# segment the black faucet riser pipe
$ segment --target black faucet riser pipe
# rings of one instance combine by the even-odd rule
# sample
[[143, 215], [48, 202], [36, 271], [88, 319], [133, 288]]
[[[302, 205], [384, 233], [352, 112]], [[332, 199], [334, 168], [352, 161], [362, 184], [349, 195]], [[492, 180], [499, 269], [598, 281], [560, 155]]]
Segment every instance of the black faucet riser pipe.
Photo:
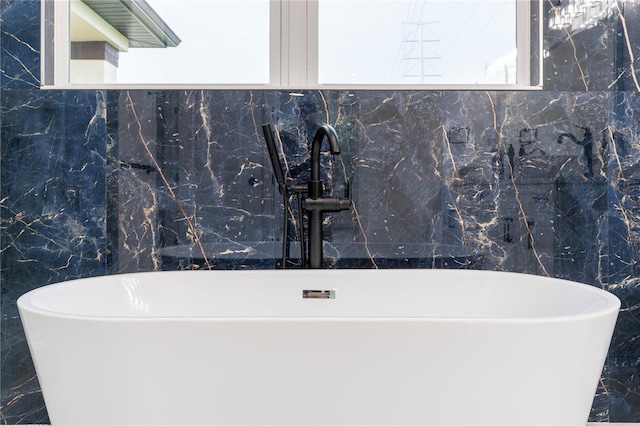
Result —
[[324, 189], [322, 181], [316, 180], [311, 180], [308, 184], [308, 194], [309, 198], [314, 199], [318, 199], [322, 197], [323, 195]]
[[309, 267], [315, 269], [322, 268], [323, 252], [322, 217], [323, 215], [321, 210], [310, 210], [308, 214], [309, 226], [309, 233], [308, 237], [309, 247], [308, 253], [309, 257]]

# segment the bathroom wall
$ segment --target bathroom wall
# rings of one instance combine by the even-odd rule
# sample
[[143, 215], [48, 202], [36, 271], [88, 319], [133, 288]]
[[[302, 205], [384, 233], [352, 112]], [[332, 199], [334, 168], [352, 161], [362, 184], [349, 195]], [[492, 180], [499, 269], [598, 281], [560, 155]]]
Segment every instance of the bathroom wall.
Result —
[[[631, 76], [629, 55], [620, 19], [611, 18], [566, 40], [566, 33], [545, 30], [550, 56], [545, 59], [544, 91], [312, 91], [299, 98], [279, 91], [43, 91], [39, 89], [40, 3], [34, 0], [0, 0], [0, 77], [1, 339], [1, 386], [0, 423], [46, 423], [48, 418], [14, 303], [20, 294], [43, 285], [81, 277], [139, 271], [210, 267], [220, 269], [273, 268], [279, 265], [283, 207], [266, 154], [261, 125], [270, 121], [277, 128], [291, 178], [302, 180], [308, 175], [308, 141], [318, 123], [332, 123], [340, 136], [343, 154], [336, 158], [324, 157], [328, 190], [341, 195], [345, 189], [345, 174], [351, 180], [355, 210], [331, 214], [325, 222], [327, 267], [356, 267], [481, 268], [522, 272], [566, 278], [606, 288], [621, 297], [623, 307], [606, 366], [593, 405], [591, 421], [640, 422], [640, 382], [637, 374], [640, 357], [640, 330], [634, 313], [640, 299], [638, 252], [640, 245], [640, 123], [640, 92]], [[626, 6], [624, 13], [634, 55], [640, 47], [639, 6]]]

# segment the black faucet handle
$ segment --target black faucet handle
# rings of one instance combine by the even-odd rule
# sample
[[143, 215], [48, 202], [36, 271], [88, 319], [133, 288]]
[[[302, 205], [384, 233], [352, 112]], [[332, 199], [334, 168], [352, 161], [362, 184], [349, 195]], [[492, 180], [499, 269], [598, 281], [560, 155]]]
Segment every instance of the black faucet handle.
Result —
[[324, 197], [322, 198], [315, 198], [317, 199], [309, 198], [305, 198], [305, 208], [309, 211], [334, 212], [351, 209], [352, 205], [352, 200], [346, 198], [336, 197]]

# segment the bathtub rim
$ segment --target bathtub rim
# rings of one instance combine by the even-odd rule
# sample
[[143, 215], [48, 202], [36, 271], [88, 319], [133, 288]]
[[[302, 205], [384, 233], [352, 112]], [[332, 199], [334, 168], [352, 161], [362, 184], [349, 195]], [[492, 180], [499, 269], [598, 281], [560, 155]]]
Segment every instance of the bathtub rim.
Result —
[[209, 273], [240, 274], [289, 273], [293, 271], [304, 274], [318, 273], [329, 274], [342, 273], [353, 274], [357, 271], [364, 274], [391, 273], [402, 269], [363, 270], [345, 269], [328, 269], [314, 270], [294, 269], [290, 270], [271, 269], [267, 270], [187, 270], [134, 272], [82, 278], [44, 285], [23, 294], [17, 300], [20, 316], [27, 312], [33, 314], [64, 319], [69, 319], [106, 322], [158, 322], [169, 321], [188, 322], [193, 321], [218, 322], [233, 321], [250, 322], [254, 321], [283, 322], [297, 321], [308, 322], [334, 321], [357, 322], [405, 322], [410, 321], [442, 323], [454, 323], [477, 322], [485, 324], [522, 324], [561, 323], [594, 319], [620, 313], [621, 300], [612, 293], [596, 286], [560, 278], [506, 271], [473, 270], [419, 269], [403, 269], [407, 271], [437, 271], [460, 275], [485, 274], [497, 274], [516, 278], [523, 275], [538, 280], [552, 280], [567, 286], [594, 293], [605, 299], [606, 304], [592, 311], [577, 313], [552, 315], [533, 317], [473, 317], [409, 316], [318, 316], [314, 317], [290, 315], [270, 316], [233, 316], [229, 315], [219, 316], [180, 316], [176, 315], [120, 316], [93, 315], [62, 312], [37, 306], [31, 303], [31, 299], [43, 292], [60, 287], [80, 285], [79, 281], [92, 283], [121, 276], [149, 276], [159, 274], [181, 275], [186, 273], [191, 275]]

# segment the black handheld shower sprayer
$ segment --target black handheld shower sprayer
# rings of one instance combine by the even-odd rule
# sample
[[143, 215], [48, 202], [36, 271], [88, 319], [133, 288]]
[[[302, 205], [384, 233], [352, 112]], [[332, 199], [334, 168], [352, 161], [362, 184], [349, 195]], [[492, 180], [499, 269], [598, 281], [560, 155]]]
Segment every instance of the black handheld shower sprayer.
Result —
[[290, 254], [289, 225], [289, 198], [291, 194], [297, 194], [298, 206], [299, 236], [301, 255], [301, 267], [306, 268], [306, 245], [303, 227], [302, 197], [308, 190], [308, 186], [297, 185], [289, 186], [286, 184], [285, 177], [277, 150], [272, 128], [270, 124], [266, 124], [262, 126], [269, 156], [279, 192], [283, 198], [284, 213], [283, 228], [282, 263], [281, 267], [285, 269], [288, 262]]

